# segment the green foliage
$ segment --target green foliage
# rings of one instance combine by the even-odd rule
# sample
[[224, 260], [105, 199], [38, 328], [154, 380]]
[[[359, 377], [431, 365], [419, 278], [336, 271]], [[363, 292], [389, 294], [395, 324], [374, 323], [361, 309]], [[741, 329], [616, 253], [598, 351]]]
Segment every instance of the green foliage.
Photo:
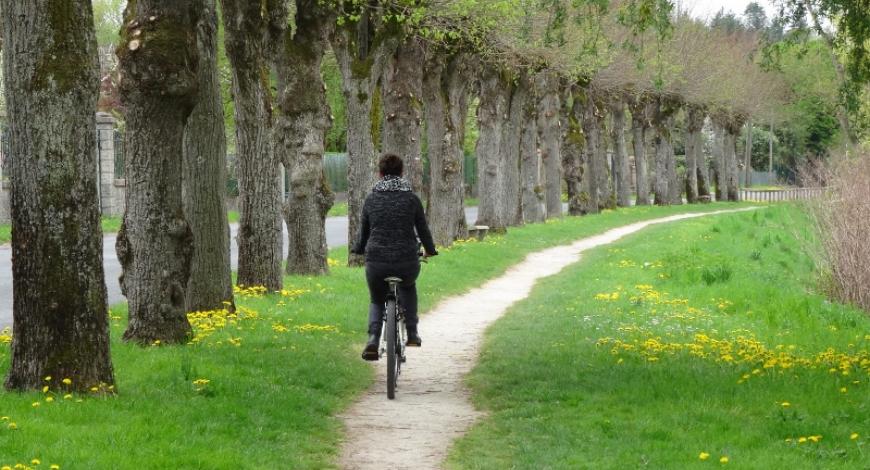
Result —
[[327, 133], [325, 144], [327, 152], [342, 152], [346, 151], [346, 137], [347, 133], [346, 120], [346, 104], [342, 89], [342, 77], [334, 54], [330, 51], [324, 55], [321, 67], [321, 71], [324, 82], [327, 89], [327, 101], [329, 105], [333, 119], [332, 126]]
[[[480, 362], [469, 377], [476, 405], [488, 416], [456, 443], [448, 459], [448, 468], [708, 468], [727, 456], [731, 465], [746, 468], [861, 468], [865, 466], [870, 393], [865, 373], [870, 346], [870, 318], [855, 308], [833, 303], [812, 291], [814, 263], [802, 250], [796, 235], [806, 230], [807, 218], [794, 207], [768, 208], [753, 221], [754, 214], [723, 215], [649, 228], [612, 245], [584, 253], [581, 262], [538, 284], [529, 298], [517, 304], [486, 333]], [[698, 282], [705, 266], [719, 264], [722, 258], [747, 261], [735, 264], [729, 282]], [[792, 250], [784, 252], [775, 245], [761, 247], [759, 239], [776, 236]], [[788, 359], [820, 358], [816, 367]], [[749, 262], [751, 252], [760, 252], [765, 262]], [[837, 352], [849, 358], [845, 365], [837, 359]], [[719, 233], [709, 230], [712, 223], [722, 227]]]
[[119, 37], [119, 32], [123, 19], [123, 11], [126, 4], [126, 0], [92, 0], [96, 36], [99, 45], [104, 46], [117, 44]]

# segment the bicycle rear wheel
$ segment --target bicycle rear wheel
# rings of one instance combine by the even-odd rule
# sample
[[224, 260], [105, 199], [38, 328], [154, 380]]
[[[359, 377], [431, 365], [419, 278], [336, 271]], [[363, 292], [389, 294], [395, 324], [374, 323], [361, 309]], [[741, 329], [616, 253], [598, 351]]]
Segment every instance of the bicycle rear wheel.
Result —
[[399, 352], [397, 348], [398, 329], [397, 320], [397, 307], [395, 299], [388, 299], [386, 307], [386, 316], [387, 370], [387, 395], [389, 399], [394, 399], [398, 375], [398, 371], [399, 363], [398, 359]]

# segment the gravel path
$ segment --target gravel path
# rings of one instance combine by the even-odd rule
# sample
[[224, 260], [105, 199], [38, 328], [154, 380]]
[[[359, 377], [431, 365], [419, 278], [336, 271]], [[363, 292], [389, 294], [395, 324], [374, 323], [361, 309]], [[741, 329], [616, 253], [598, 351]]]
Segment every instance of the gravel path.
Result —
[[463, 295], [446, 299], [422, 317], [420, 326], [423, 348], [408, 348], [408, 361], [403, 368], [395, 401], [386, 399], [385, 366], [382, 361], [376, 362], [378, 377], [372, 387], [341, 416], [346, 428], [346, 439], [340, 452], [340, 467], [347, 469], [439, 469], [453, 440], [461, 436], [483, 414], [470, 403], [470, 394], [462, 379], [473, 368], [479, 353], [479, 346], [484, 330], [506, 312], [511, 305], [528, 296], [536, 281], [555, 274], [567, 266], [578, 262], [583, 251], [611, 243], [650, 225], [716, 214], [752, 210], [752, 208], [693, 214], [684, 214], [641, 222], [614, 229], [567, 245], [551, 248], [531, 254], [500, 277], [489, 281]]

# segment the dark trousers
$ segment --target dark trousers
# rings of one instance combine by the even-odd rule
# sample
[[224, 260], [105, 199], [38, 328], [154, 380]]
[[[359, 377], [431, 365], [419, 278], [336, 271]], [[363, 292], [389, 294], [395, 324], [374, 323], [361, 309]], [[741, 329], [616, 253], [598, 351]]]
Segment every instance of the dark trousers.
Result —
[[388, 284], [383, 280], [388, 277], [397, 277], [403, 280], [398, 287], [399, 300], [404, 310], [406, 328], [412, 331], [416, 331], [418, 321], [417, 306], [416, 280], [420, 272], [420, 262], [416, 260], [408, 263], [385, 263], [369, 262], [365, 263], [366, 278], [370, 294], [369, 321], [368, 334], [380, 335], [385, 304], [389, 289]]

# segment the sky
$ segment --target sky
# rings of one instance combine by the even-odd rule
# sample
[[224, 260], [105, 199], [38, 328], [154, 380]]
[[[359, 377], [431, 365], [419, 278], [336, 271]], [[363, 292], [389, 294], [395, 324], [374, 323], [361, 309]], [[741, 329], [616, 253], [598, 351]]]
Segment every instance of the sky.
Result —
[[[708, 18], [713, 17], [721, 8], [732, 11], [739, 15], [742, 15], [746, 6], [753, 0], [675, 0], [679, 5], [689, 10], [692, 16], [700, 18]], [[771, 0], [755, 0], [764, 7], [769, 17], [773, 14], [775, 10]]]

